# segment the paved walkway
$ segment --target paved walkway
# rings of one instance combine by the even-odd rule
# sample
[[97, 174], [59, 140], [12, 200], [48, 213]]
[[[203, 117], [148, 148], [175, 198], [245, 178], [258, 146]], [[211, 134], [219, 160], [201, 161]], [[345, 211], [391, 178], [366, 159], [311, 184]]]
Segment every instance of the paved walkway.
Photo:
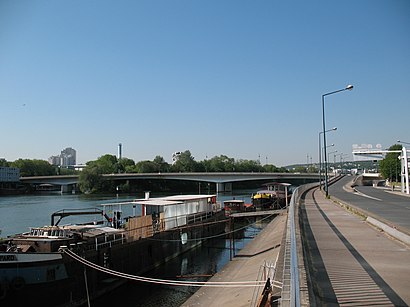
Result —
[[371, 305], [386, 306], [410, 306], [410, 247], [388, 236], [382, 231], [372, 226], [356, 215], [350, 213], [325, 197], [317, 188], [307, 193], [301, 213], [303, 221], [302, 228], [305, 239], [305, 248], [310, 274], [312, 301], [313, 305], [322, 306], [367, 306]]
[[[258, 274], [265, 262], [273, 263], [277, 258], [284, 233], [286, 229], [287, 214], [283, 214], [278, 216], [270, 223], [250, 242], [224, 268], [209, 280], [210, 282], [233, 281], [253, 281], [258, 280]], [[195, 294], [182, 305], [186, 307], [197, 306], [216, 306], [233, 307], [250, 306], [255, 293], [255, 287], [228, 287], [230, 288], [201, 287]], [[279, 272], [280, 276], [283, 273]]]

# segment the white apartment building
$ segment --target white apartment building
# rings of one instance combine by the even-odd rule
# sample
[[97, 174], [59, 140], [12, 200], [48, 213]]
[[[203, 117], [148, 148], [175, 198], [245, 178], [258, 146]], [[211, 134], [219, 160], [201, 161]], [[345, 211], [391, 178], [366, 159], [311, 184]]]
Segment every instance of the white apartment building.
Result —
[[70, 147], [68, 147], [61, 151], [60, 155], [56, 156], [51, 156], [48, 160], [49, 163], [53, 165], [66, 167], [76, 165], [76, 150]]

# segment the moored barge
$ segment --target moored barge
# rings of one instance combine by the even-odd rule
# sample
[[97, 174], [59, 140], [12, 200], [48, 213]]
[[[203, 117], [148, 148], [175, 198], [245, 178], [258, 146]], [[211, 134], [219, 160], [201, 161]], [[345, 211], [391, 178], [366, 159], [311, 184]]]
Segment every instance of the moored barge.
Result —
[[292, 193], [290, 188], [291, 184], [288, 183], [273, 182], [269, 183], [263, 184], [263, 188], [259, 190], [251, 196], [252, 205], [258, 210], [271, 209], [281, 209], [285, 207], [289, 204]]
[[[31, 228], [31, 232], [10, 236], [0, 244], [0, 306], [26, 306], [28, 302], [37, 302], [43, 306], [79, 306], [123, 284], [125, 280], [86, 267], [63, 251], [69, 249], [78, 255], [97, 265], [128, 274], [140, 275], [196, 246], [209, 237], [224, 233], [226, 219], [221, 204], [216, 201], [216, 195], [178, 195], [158, 198], [146, 198], [124, 203], [103, 204], [102, 209], [82, 210], [65, 210], [53, 213], [50, 226]], [[59, 225], [62, 219], [71, 215], [84, 215], [87, 214], [96, 214], [100, 218], [89, 223], [63, 225]], [[122, 207], [132, 205], [134, 210], [132, 216], [122, 217]]]

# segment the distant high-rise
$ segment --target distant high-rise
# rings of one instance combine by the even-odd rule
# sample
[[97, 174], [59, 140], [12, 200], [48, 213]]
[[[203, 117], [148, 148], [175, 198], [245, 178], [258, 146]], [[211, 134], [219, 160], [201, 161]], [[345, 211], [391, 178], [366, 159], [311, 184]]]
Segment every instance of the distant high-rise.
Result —
[[53, 165], [66, 167], [76, 165], [76, 152], [77, 151], [70, 147], [63, 150], [62, 150], [59, 156], [51, 156], [48, 160], [49, 163]]
[[122, 157], [122, 145], [123, 144], [119, 143], [118, 148], [118, 157], [116, 158], [121, 159]]

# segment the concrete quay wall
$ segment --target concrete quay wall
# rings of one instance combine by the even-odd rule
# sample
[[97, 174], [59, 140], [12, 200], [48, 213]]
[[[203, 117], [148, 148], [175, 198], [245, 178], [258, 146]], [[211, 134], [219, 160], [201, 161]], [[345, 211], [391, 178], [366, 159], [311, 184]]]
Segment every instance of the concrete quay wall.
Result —
[[[277, 216], [250, 242], [219, 272], [208, 281], [213, 282], [253, 281], [260, 280], [259, 276], [264, 266], [274, 263], [278, 259], [278, 263], [277, 272], [275, 280], [281, 281], [282, 275], [281, 265], [279, 262], [283, 257], [278, 257], [282, 249], [287, 223], [287, 212]], [[198, 289], [182, 306], [186, 307], [201, 306], [210, 306], [241, 307], [250, 306], [252, 302], [258, 299], [264, 285], [256, 287], [243, 287], [239, 286], [231, 287], [208, 287], [204, 286]]]

